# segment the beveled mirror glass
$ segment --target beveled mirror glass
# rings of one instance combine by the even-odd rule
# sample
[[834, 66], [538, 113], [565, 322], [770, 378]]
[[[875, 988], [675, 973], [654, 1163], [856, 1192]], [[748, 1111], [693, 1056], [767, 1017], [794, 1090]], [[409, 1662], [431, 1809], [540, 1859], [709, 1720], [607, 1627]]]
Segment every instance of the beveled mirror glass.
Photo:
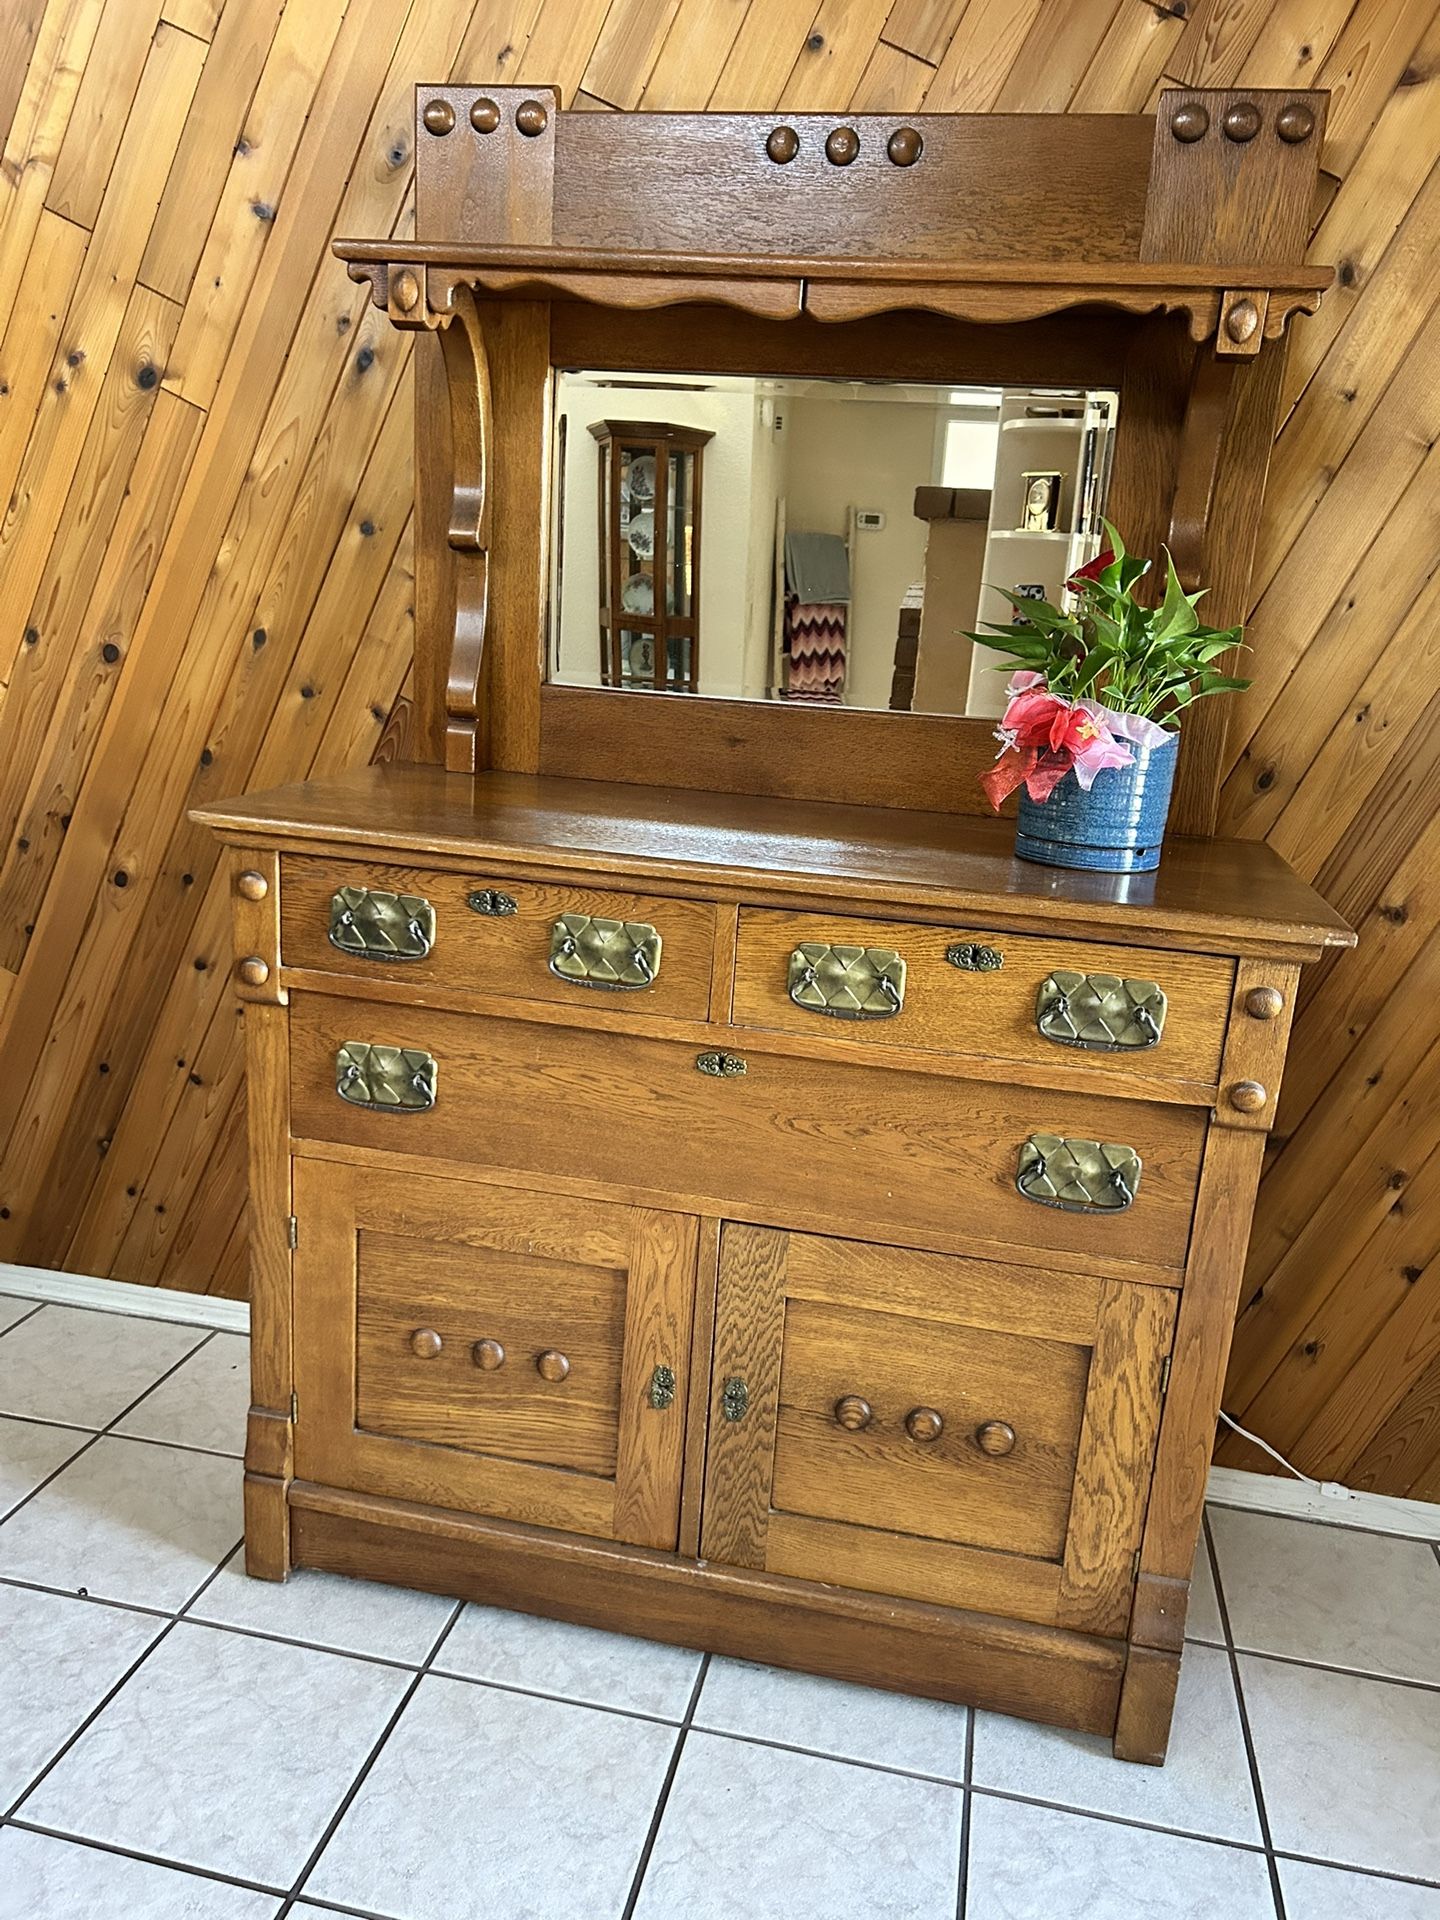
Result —
[[1013, 617], [1002, 591], [1060, 602], [1066, 577], [1098, 551], [1116, 419], [1115, 391], [939, 386], [858, 380], [562, 370], [556, 380], [549, 677], [562, 684], [949, 714], [998, 715], [1005, 701], [995, 655], [967, 641], [964, 630]]

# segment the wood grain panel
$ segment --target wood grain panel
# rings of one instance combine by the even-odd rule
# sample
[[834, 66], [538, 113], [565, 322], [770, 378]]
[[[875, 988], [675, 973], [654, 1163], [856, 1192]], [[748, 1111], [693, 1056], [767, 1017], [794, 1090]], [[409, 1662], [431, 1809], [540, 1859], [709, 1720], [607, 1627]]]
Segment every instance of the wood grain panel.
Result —
[[[1432, 0], [1205, 0], [1181, 10], [1131, 0], [1046, 8], [1037, 0], [893, 0], [889, 6], [790, 0], [353, 0], [344, 18], [332, 0], [15, 0], [0, 31], [0, 599], [0, 999], [8, 1075], [0, 1142], [0, 1252], [11, 1258], [199, 1289], [239, 1287], [243, 1144], [215, 852], [181, 826], [190, 802], [366, 758], [403, 677], [411, 616], [407, 340], [372, 322], [327, 249], [334, 232], [384, 231], [409, 218], [411, 86], [417, 78], [558, 85], [594, 105], [802, 111], [1138, 111], [1162, 85], [1333, 88], [1324, 159], [1330, 177], [1310, 255], [1341, 270], [1320, 315], [1293, 329], [1255, 576], [1255, 690], [1235, 706], [1222, 806], [1226, 830], [1270, 840], [1366, 931], [1361, 948], [1314, 968], [1300, 990], [1288, 1081], [1263, 1179], [1227, 1406], [1261, 1431], [1281, 1433], [1300, 1466], [1390, 1492], [1440, 1498], [1440, 1374], [1425, 1330], [1440, 1309], [1435, 1146], [1395, 1118], [1428, 1093], [1409, 1039], [1431, 1023], [1440, 892], [1433, 883], [1435, 484], [1440, 13]], [[1265, 1458], [1234, 1441], [1224, 1457], [1260, 1468]]]

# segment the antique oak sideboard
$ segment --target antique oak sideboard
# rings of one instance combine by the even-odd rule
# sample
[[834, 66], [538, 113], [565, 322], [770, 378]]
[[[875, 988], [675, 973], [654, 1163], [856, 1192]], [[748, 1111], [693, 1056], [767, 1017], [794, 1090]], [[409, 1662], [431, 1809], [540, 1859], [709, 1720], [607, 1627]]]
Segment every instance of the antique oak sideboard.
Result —
[[1103, 1731], [1125, 1758], [1164, 1759], [1206, 1475], [1249, 1223], [1302, 965], [1351, 933], [1267, 848], [1211, 839], [1227, 714], [1207, 701], [1186, 721], [1174, 837], [1154, 875], [1074, 874], [1016, 862], [1011, 822], [984, 817], [974, 777], [995, 751], [985, 720], [562, 685], [549, 674], [556, 369], [1108, 385], [1120, 398], [1109, 511], [1138, 551], [1169, 545], [1185, 583], [1207, 580], [1214, 624], [1243, 616], [1287, 324], [1316, 306], [1329, 272], [1303, 265], [1325, 105], [1318, 93], [1171, 92], [1152, 116], [850, 118], [564, 113], [548, 89], [419, 87], [415, 234], [336, 246], [396, 325], [417, 332], [417, 654], [409, 759], [214, 807], [199, 815], [232, 846], [237, 983], [248, 1037], [254, 1391], [246, 1458], [247, 1567], [264, 1579], [313, 1565]]

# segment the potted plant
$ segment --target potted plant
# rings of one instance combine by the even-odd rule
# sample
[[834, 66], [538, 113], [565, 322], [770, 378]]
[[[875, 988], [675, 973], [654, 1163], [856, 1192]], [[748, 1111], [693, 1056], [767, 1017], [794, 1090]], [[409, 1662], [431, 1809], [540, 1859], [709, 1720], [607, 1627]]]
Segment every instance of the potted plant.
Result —
[[1244, 689], [1250, 682], [1217, 672], [1213, 662], [1241, 642], [1240, 627], [1218, 630], [1202, 626], [1195, 608], [1203, 590], [1186, 594], [1166, 550], [1167, 583], [1159, 606], [1142, 605], [1133, 594], [1152, 564], [1129, 554], [1117, 530], [1106, 520], [1107, 548], [1066, 580], [1068, 609], [1005, 592], [1018, 617], [1015, 624], [966, 637], [1009, 656], [1008, 704], [997, 731], [1002, 752], [980, 782], [997, 810], [1009, 794], [1020, 788], [1016, 854], [1046, 864], [1110, 871], [1146, 871], [1158, 865], [1177, 761], [1180, 716], [1197, 698]]

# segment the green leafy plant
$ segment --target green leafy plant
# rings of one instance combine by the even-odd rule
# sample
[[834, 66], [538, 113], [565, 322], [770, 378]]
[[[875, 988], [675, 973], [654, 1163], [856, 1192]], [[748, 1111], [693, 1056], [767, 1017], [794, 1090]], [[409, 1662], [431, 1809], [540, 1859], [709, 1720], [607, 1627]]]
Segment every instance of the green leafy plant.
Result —
[[1220, 673], [1212, 663], [1241, 643], [1242, 628], [1214, 629], [1202, 624], [1195, 608], [1204, 591], [1186, 594], [1166, 549], [1166, 589], [1159, 606], [1142, 605], [1133, 592], [1152, 564], [1129, 553], [1113, 524], [1104, 521], [1108, 547], [1066, 581], [1074, 604], [1069, 611], [999, 589], [1023, 618], [1011, 626], [988, 622], [990, 633], [967, 633], [969, 639], [1008, 656], [999, 666], [1039, 674], [1047, 691], [1068, 703], [1091, 699], [1111, 710], [1174, 725], [1184, 708], [1206, 695], [1245, 690], [1250, 681]]

